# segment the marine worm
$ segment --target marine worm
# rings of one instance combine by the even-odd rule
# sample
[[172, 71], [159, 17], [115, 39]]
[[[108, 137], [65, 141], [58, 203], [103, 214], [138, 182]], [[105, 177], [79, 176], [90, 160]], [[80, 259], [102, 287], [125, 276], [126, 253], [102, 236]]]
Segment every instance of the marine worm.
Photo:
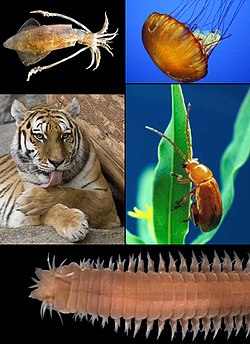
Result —
[[146, 334], [147, 338], [156, 320], [158, 324], [158, 339], [167, 321], [171, 325], [172, 339], [180, 326], [183, 339], [188, 331], [192, 331], [194, 339], [199, 331], [204, 332], [204, 338], [212, 330], [214, 338], [222, 326], [227, 333], [228, 338], [233, 331], [237, 334], [243, 326], [248, 337], [250, 330], [250, 255], [244, 269], [240, 258], [235, 254], [233, 262], [227, 252], [221, 260], [215, 251], [212, 264], [203, 252], [199, 262], [193, 252], [190, 268], [181, 252], [179, 268], [170, 253], [168, 269], [161, 255], [159, 257], [159, 265], [156, 272], [154, 262], [148, 254], [146, 271], [140, 254], [136, 260], [133, 256], [129, 256], [128, 267], [125, 272], [126, 260], [121, 260], [120, 256], [115, 264], [111, 258], [107, 268], [98, 258], [96, 262], [85, 259], [78, 264], [73, 262], [68, 265], [55, 266], [55, 258], [51, 264], [48, 259], [49, 270], [36, 269], [36, 275], [38, 279], [33, 279], [36, 283], [30, 297], [42, 301], [41, 314], [43, 318], [46, 309], [55, 310], [59, 313], [74, 313], [74, 317], [82, 319], [91, 315], [92, 323], [101, 316], [103, 326], [107, 323], [110, 316], [114, 321], [116, 332], [120, 326], [120, 319], [124, 319], [126, 334], [133, 327], [135, 336], [140, 329], [142, 321], [145, 320], [147, 325]]

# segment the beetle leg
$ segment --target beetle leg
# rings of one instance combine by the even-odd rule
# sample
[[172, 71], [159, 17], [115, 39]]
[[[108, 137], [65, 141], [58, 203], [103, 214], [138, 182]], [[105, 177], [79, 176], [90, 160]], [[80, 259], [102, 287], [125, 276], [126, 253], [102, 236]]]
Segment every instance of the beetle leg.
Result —
[[198, 205], [194, 202], [195, 203], [192, 203], [190, 210], [190, 216], [193, 222], [196, 227], [199, 226], [199, 214], [197, 206]]
[[185, 195], [183, 199], [179, 201], [176, 202], [176, 204], [173, 209], [174, 210], [178, 209], [180, 207], [184, 206], [189, 198], [194, 192], [195, 188], [193, 189]]
[[183, 178], [183, 176], [179, 174], [172, 172], [170, 172], [170, 174], [171, 176], [176, 177], [177, 181], [181, 184], [186, 184], [191, 183], [191, 180], [188, 178]]
[[191, 218], [190, 216], [188, 219], [180, 220], [182, 222], [188, 222]]

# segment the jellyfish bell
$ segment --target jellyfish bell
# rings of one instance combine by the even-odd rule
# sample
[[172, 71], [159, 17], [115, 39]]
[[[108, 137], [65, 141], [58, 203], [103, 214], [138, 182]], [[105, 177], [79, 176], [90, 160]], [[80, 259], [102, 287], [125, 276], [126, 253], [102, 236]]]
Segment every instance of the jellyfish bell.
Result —
[[[207, 72], [208, 59], [209, 55], [207, 49], [203, 49], [202, 36], [198, 38], [192, 33], [188, 26], [174, 19], [171, 15], [161, 14], [154, 12], [146, 20], [143, 27], [143, 41], [145, 48], [150, 56], [159, 68], [169, 77], [180, 82], [190, 82], [198, 80], [206, 76]], [[216, 44], [218, 44], [220, 38], [218, 38]]]
[[[169, 14], [160, 14], [156, 12], [151, 13], [144, 23], [142, 31], [142, 38], [145, 49], [159, 69], [169, 77], [180, 82], [193, 82], [202, 79], [207, 75], [208, 69], [208, 60], [212, 52], [221, 41], [222, 39], [227, 38], [226, 34], [229, 28], [245, 0], [236, 0], [236, 6], [227, 26], [225, 24], [225, 19], [232, 12], [234, 0], [218, 0], [219, 6], [215, 8], [214, 0], [206, 0], [198, 12], [196, 4], [200, 1], [190, 0], [183, 0], [176, 10]], [[186, 14], [189, 9], [193, 13], [189, 19], [185, 22], [178, 20]]]

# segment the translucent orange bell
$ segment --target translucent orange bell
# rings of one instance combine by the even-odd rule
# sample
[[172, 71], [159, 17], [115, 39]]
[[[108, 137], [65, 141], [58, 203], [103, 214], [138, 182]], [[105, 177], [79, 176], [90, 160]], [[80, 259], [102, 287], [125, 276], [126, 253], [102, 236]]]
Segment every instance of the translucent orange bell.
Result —
[[190, 30], [188, 26], [176, 20], [172, 16], [165, 14], [154, 13], [153, 13], [148, 17], [143, 26], [142, 35], [144, 46], [150, 56], [159, 68], [169, 77], [180, 82], [191, 82], [196, 81], [206, 76], [208, 67], [207, 68], [209, 54], [212, 50], [219, 42], [221, 37], [218, 32], [210, 33], [210, 37], [200, 34], [198, 30], [196, 34]]
[[[224, 21], [230, 10], [232, 11], [232, 4], [235, 0], [231, 0], [227, 3], [225, 0], [219, 3], [219, 5], [215, 12], [215, 18], [210, 18], [209, 15], [205, 16], [203, 12], [211, 14], [209, 9], [209, 5], [213, 7], [214, 3], [206, 1], [199, 13], [195, 17], [193, 21], [188, 25], [174, 18], [175, 10], [171, 14], [161, 14], [154, 12], [148, 16], [143, 26], [142, 33], [142, 38], [144, 46], [146, 50], [156, 65], [169, 77], [180, 82], [193, 82], [205, 77], [208, 71], [208, 60], [213, 50], [225, 36], [225, 34], [232, 23], [245, 0], [240, 0], [233, 15], [231, 16], [231, 20], [225, 29]], [[185, 4], [178, 14], [185, 12], [186, 8], [192, 8], [194, 13], [196, 8], [195, 1], [191, 1], [187, 0]], [[198, 30], [195, 22], [200, 17], [206, 17], [205, 30]], [[207, 27], [212, 23], [213, 27], [207, 30]]]

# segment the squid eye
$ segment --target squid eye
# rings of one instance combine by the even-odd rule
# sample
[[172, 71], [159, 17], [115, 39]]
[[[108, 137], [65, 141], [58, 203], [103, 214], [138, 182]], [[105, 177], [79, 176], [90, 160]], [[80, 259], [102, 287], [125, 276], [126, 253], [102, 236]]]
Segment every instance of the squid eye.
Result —
[[62, 134], [62, 138], [63, 140], [67, 140], [71, 135], [71, 133], [68, 133], [66, 132]]
[[38, 133], [34, 134], [34, 136], [37, 140], [41, 141], [45, 141], [45, 136], [41, 133]]

